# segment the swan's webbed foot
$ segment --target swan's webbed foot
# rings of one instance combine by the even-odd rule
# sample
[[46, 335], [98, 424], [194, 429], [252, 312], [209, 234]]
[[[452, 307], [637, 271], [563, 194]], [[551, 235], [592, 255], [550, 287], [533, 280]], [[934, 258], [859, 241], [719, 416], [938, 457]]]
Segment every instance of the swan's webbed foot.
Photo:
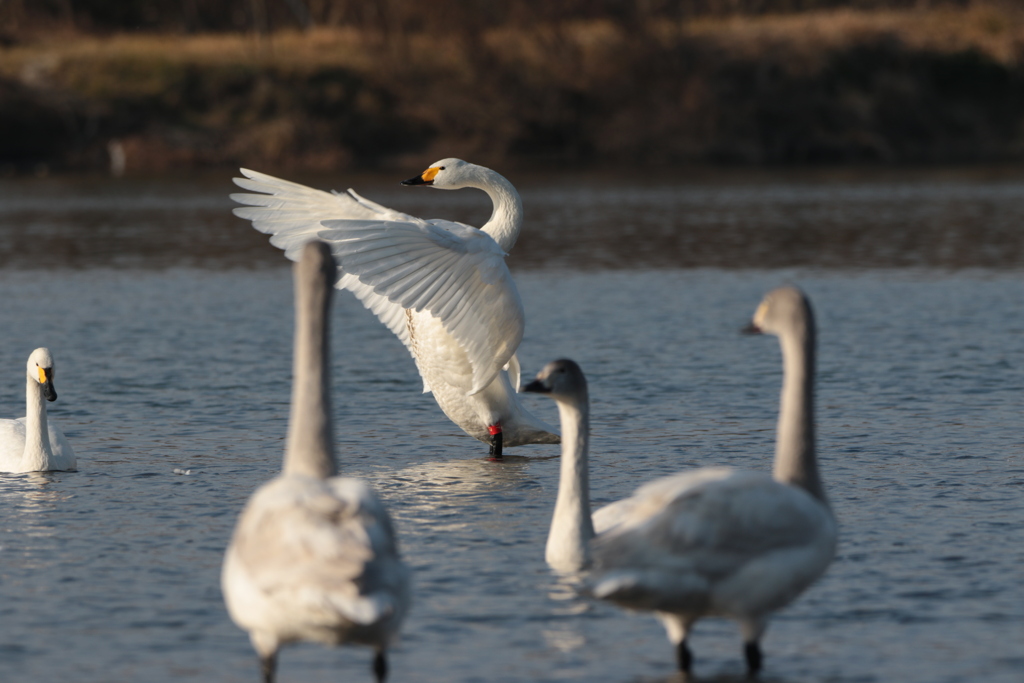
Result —
[[688, 647], [685, 639], [678, 643], [676, 651], [678, 668], [683, 674], [689, 674], [690, 672], [692, 661], [692, 654]]
[[263, 683], [273, 683], [275, 678], [276, 662], [277, 657], [275, 652], [265, 657], [260, 657], [260, 666]]
[[503, 435], [500, 425], [488, 425], [488, 431], [491, 436], [490, 448], [489, 453], [489, 458], [493, 460], [502, 460], [502, 453]]
[[384, 683], [385, 679], [386, 679], [388, 666], [385, 652], [382, 650], [376, 653], [373, 663], [373, 671], [376, 677], [377, 683]]
[[748, 676], [752, 677], [756, 676], [762, 667], [763, 658], [761, 650], [757, 641], [745, 643], [744, 648], [744, 652], [748, 670]]

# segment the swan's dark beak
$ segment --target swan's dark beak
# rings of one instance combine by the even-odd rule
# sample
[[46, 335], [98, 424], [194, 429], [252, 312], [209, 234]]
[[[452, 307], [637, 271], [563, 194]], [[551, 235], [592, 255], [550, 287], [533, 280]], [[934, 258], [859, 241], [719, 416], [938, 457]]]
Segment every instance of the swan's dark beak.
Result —
[[740, 334], [753, 335], [758, 335], [764, 333], [755, 323], [751, 322], [746, 326], [740, 329]]
[[542, 381], [538, 380], [533, 380], [521, 389], [522, 392], [539, 393], [550, 393], [550, 388], [544, 385]]
[[402, 185], [432, 185], [436, 176], [443, 167], [430, 167], [417, 176], [401, 182]]
[[39, 374], [43, 389], [43, 394], [47, 401], [54, 402], [57, 398], [57, 394], [53, 385], [52, 376], [52, 371], [48, 371], [43, 368], [39, 368]]

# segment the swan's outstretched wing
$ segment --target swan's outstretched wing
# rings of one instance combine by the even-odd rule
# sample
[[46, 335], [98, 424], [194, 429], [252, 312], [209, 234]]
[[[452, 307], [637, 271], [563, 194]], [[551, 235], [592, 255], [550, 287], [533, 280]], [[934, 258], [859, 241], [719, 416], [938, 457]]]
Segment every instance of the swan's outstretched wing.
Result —
[[593, 591], [598, 596], [641, 609], [691, 609], [711, 599], [712, 591], [730, 590], [733, 584], [744, 600], [778, 602], [762, 606], [774, 610], [789, 601], [817, 577], [831, 559], [835, 540], [835, 523], [827, 509], [801, 489], [778, 483], [765, 475], [720, 468], [708, 469], [660, 479], [641, 487], [618, 512], [617, 523], [594, 539], [592, 546], [596, 570]]
[[258, 489], [241, 515], [228, 553], [231, 570], [226, 576], [225, 591], [235, 591], [235, 608], [243, 612], [265, 604], [264, 614], [287, 614], [289, 620], [306, 627], [334, 628], [347, 622], [365, 626], [392, 618], [400, 620], [408, 601], [408, 570], [399, 558], [392, 526], [383, 505], [361, 480], [337, 478], [325, 481], [283, 476]]
[[232, 199], [247, 206], [236, 208], [233, 213], [252, 222], [257, 229], [272, 236], [270, 241], [294, 261], [305, 243], [316, 236], [329, 242], [343, 272], [336, 286], [352, 291], [411, 351], [406, 309], [427, 310], [438, 319], [465, 351], [473, 368], [472, 394], [487, 386], [512, 356], [522, 338], [524, 323], [522, 304], [504, 260], [505, 254], [489, 235], [467, 225], [440, 220], [426, 221], [381, 206], [349, 190], [346, 194], [332, 194], [244, 169], [246, 177], [234, 179], [240, 187], [264, 194], [232, 194]]
[[[246, 169], [240, 169], [247, 178], [234, 178], [235, 185], [261, 194], [235, 193], [230, 196], [235, 201], [246, 206], [234, 208], [235, 215], [251, 221], [256, 229], [271, 236], [271, 244], [283, 250], [288, 258], [294, 261], [298, 260], [302, 247], [323, 229], [322, 220], [334, 218], [398, 220], [409, 220], [410, 216], [387, 208], [361, 197], [351, 189], [346, 193], [326, 192]], [[410, 344], [404, 309], [374, 292], [373, 288], [362, 284], [352, 275], [342, 274], [336, 286], [350, 291], [390, 329], [409, 348]]]
[[320, 221], [333, 218], [350, 219], [409, 220], [411, 216], [382, 206], [362, 197], [350, 189], [345, 193], [323, 191], [247, 169], [240, 169], [246, 178], [234, 178], [235, 185], [259, 194], [238, 193], [230, 195], [233, 200], [246, 206], [234, 208], [234, 214], [252, 221], [256, 229], [271, 236], [271, 243], [284, 250], [290, 260], [296, 260], [301, 247], [312, 238], [319, 227]]
[[473, 369], [473, 385], [469, 393], [475, 393], [486, 387], [511, 359], [522, 339], [525, 319], [521, 300], [504, 260], [505, 254], [489, 234], [463, 224], [440, 220], [409, 219], [404, 221], [388, 220], [324, 220], [324, 229], [317, 236], [327, 242], [344, 272], [355, 275], [362, 284], [372, 287], [374, 292], [404, 309], [425, 310], [438, 319], [465, 351]]

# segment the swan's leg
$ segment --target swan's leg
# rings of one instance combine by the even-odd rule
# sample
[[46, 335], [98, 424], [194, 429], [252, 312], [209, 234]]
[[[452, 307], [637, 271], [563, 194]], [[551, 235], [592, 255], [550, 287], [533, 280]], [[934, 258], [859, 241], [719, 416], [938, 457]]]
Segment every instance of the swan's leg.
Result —
[[276, 651], [266, 656], [260, 656], [260, 665], [263, 683], [273, 683], [274, 681], [276, 666]]
[[273, 633], [257, 631], [252, 631], [250, 634], [250, 640], [259, 658], [263, 683], [274, 683], [277, 658], [277, 654], [279, 650], [281, 643]]
[[489, 453], [489, 457], [495, 460], [502, 460], [502, 450], [503, 436], [500, 424], [488, 425], [488, 431], [491, 436], [491, 444]]
[[766, 618], [754, 616], [740, 620], [740, 630], [744, 645], [744, 653], [748, 669], [748, 674], [752, 677], [756, 675], [762, 667], [763, 658], [759, 643], [766, 630], [767, 622]]
[[682, 672], [688, 674], [690, 672], [692, 661], [692, 655], [685, 639], [678, 643], [676, 650], [678, 668]]
[[377, 683], [384, 683], [387, 675], [387, 661], [385, 652], [381, 650], [376, 653], [373, 664], [373, 669]]
[[687, 634], [695, 619], [681, 615], [664, 612], [655, 612], [655, 616], [660, 620], [665, 628], [670, 642], [675, 644], [678, 669], [685, 674], [689, 674], [692, 664], [692, 655], [687, 643]]
[[757, 641], [744, 643], [744, 652], [748, 668], [749, 675], [755, 675], [761, 670], [763, 658], [761, 650]]

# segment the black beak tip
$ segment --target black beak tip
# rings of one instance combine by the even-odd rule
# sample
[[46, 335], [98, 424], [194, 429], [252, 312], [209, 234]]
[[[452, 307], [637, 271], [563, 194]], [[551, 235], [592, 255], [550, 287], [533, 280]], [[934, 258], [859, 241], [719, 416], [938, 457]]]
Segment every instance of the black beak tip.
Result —
[[746, 335], [757, 335], [762, 334], [762, 330], [758, 326], [751, 322], [751, 323], [747, 325], [740, 329], [740, 333]]
[[544, 385], [543, 383], [538, 380], [534, 380], [522, 387], [522, 392], [537, 393], [548, 393], [549, 391]]
[[399, 184], [406, 186], [423, 185], [428, 183], [423, 180], [421, 176], [416, 176], [403, 181]]
[[45, 384], [44, 387], [44, 396], [48, 401], [52, 402], [57, 400], [57, 393], [51, 384]]

